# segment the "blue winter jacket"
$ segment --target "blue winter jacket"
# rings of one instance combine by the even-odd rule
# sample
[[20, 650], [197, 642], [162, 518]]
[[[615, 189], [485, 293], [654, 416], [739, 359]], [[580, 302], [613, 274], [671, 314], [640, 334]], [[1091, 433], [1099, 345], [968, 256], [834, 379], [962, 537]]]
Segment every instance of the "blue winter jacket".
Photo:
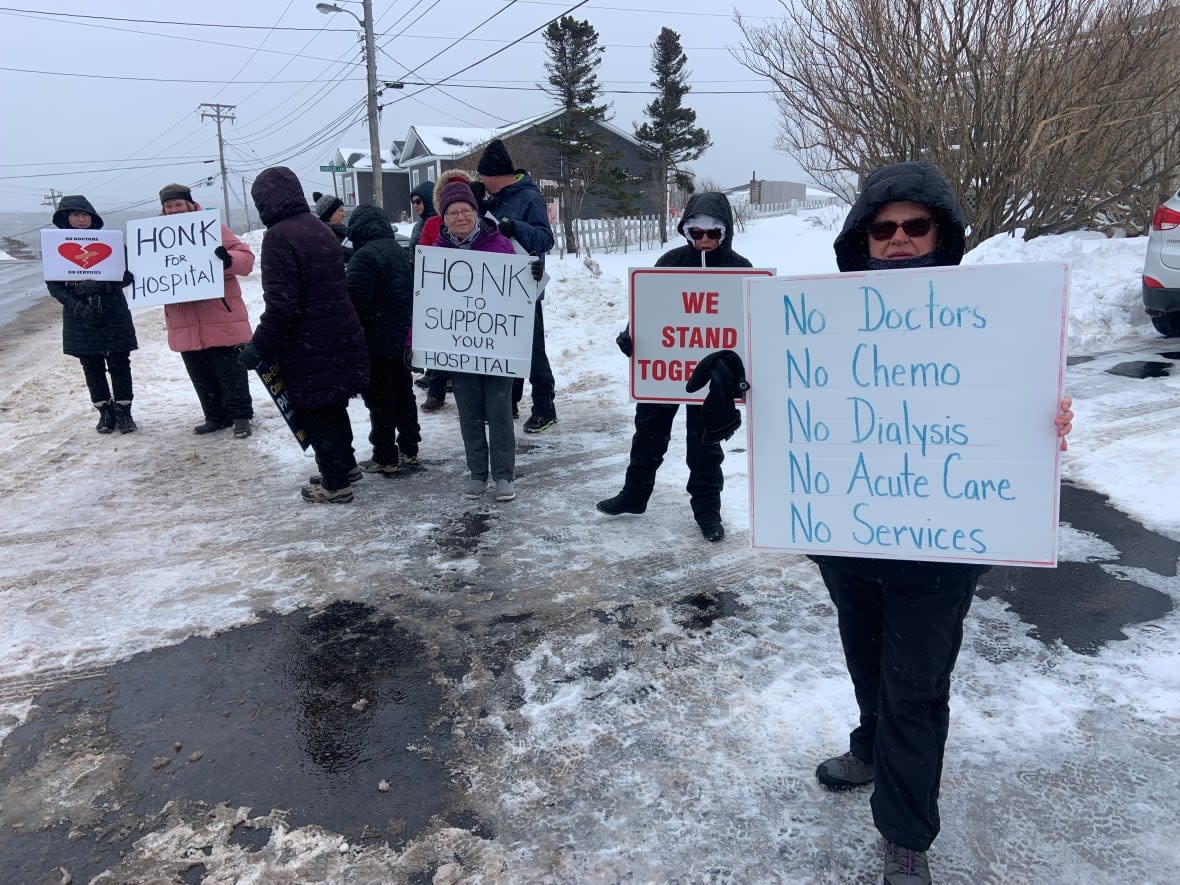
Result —
[[[528, 253], [544, 260], [544, 255], [553, 248], [555, 242], [553, 232], [548, 219], [547, 207], [538, 186], [527, 172], [519, 171], [517, 181], [505, 187], [495, 194], [489, 194], [486, 199], [486, 207], [498, 220], [511, 219], [517, 226], [513, 237]], [[545, 295], [542, 291], [538, 301]]]

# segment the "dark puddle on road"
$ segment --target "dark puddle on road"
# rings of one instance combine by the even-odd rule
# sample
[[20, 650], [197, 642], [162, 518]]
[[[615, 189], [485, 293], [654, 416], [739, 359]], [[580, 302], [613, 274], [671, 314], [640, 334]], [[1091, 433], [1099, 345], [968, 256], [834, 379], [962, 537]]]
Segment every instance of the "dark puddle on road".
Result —
[[697, 631], [710, 629], [718, 619], [732, 616], [745, 608], [738, 600], [738, 594], [726, 591], [696, 593], [677, 600], [677, 609], [676, 622], [686, 630]]
[[1162, 352], [1158, 354], [1160, 356], [1166, 359], [1177, 361], [1180, 361], [1180, 351], [1171, 351], [1167, 352]]
[[[219, 803], [251, 807], [255, 816], [281, 808], [292, 828], [315, 823], [352, 841], [371, 839], [399, 844], [419, 833], [436, 813], [445, 813], [449, 780], [443, 759], [450, 743], [449, 727], [439, 713], [443, 698], [416, 637], [362, 604], [338, 602], [321, 611], [265, 616], [259, 623], [136, 656], [106, 674], [42, 693], [28, 722], [6, 738], [0, 758], [0, 818], [19, 813], [24, 827], [0, 826], [0, 865], [6, 882], [39, 882], [62, 865], [81, 883], [116, 864], [133, 841], [166, 824], [161, 809], [172, 799], [201, 810]], [[46, 769], [67, 768], [91, 757], [111, 760], [92, 801], [61, 811], [72, 787], [42, 783]], [[270, 838], [269, 830], [238, 826], [230, 840], [250, 851], [260, 851]], [[377, 788], [382, 779], [394, 787], [386, 793]], [[30, 795], [30, 782], [45, 795]]]
[[467, 512], [443, 525], [433, 533], [435, 545], [440, 552], [463, 556], [470, 554], [478, 548], [482, 535], [489, 530], [493, 516], [485, 512]]
[[[1099, 562], [1060, 562], [1056, 569], [996, 567], [982, 577], [977, 593], [982, 599], [1000, 598], [1024, 621], [1034, 626], [1028, 634], [1051, 646], [1058, 640], [1077, 653], [1094, 654], [1106, 643], [1127, 638], [1122, 627], [1158, 620], [1173, 610], [1172, 598], [1160, 591], [1108, 573]], [[1143, 569], [1164, 577], [1176, 577], [1180, 543], [1150, 531], [1110, 505], [1106, 496], [1063, 482], [1061, 512], [1073, 528], [1096, 535], [1119, 551], [1118, 559], [1106, 564]]]
[[1138, 379], [1169, 377], [1173, 363], [1156, 361], [1130, 361], [1128, 362], [1120, 363], [1106, 370], [1108, 374]]
[[1076, 355], [1067, 357], [1066, 364], [1068, 366], [1073, 366], [1089, 362], [1095, 359], [1095, 357], [1091, 355]]

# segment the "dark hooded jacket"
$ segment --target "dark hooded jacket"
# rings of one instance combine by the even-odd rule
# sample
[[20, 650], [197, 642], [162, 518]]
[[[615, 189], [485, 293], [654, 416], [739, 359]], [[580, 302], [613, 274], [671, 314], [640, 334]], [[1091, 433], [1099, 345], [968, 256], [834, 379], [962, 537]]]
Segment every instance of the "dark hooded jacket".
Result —
[[[46, 285], [51, 296], [63, 305], [63, 352], [76, 357], [101, 354], [128, 352], [137, 349], [137, 339], [130, 311], [122, 288], [131, 282], [129, 275], [124, 283], [91, 280], [69, 281], [47, 281]], [[89, 213], [93, 220], [90, 230], [102, 229], [104, 221], [84, 196], [70, 195], [62, 198], [52, 218], [54, 226], [60, 229], [70, 229], [68, 217], [71, 211], [83, 211]], [[85, 306], [89, 306], [89, 317], [83, 318], [78, 314]]]
[[[547, 207], [539, 188], [526, 170], [517, 170], [517, 180], [494, 194], [487, 194], [484, 207], [498, 219], [511, 219], [516, 223], [513, 237], [528, 253], [544, 260], [544, 255], [554, 247], [555, 240], [549, 220]], [[542, 301], [545, 294], [542, 290], [537, 300]]]
[[660, 256], [655, 267], [684, 267], [689, 268], [712, 267], [752, 267], [751, 261], [733, 250], [734, 226], [732, 209], [725, 195], [717, 192], [704, 192], [692, 196], [685, 206], [677, 230], [683, 237], [685, 219], [700, 214], [709, 215], [724, 223], [726, 228], [726, 234], [717, 248], [705, 253], [688, 244], [673, 249]]
[[381, 209], [372, 205], [362, 205], [353, 212], [348, 225], [348, 235], [354, 246], [354, 253], [347, 266], [347, 292], [364, 328], [370, 356], [401, 357], [406, 344], [412, 316], [413, 295], [411, 266], [405, 251], [398, 243], [391, 222]]
[[369, 365], [364, 332], [347, 294], [344, 264], [337, 239], [329, 228], [310, 212], [297, 176], [287, 167], [272, 167], [259, 174], [250, 191], [266, 230], [261, 247], [261, 276], [265, 307], [251, 341], [265, 359], [278, 362], [295, 410], [313, 409], [343, 402], [368, 387]]
[[[965, 249], [965, 220], [952, 186], [934, 164], [927, 162], [906, 162], [882, 167], [867, 178], [860, 194], [850, 210], [843, 228], [834, 243], [838, 267], [843, 272], [865, 271], [868, 267], [868, 225], [882, 207], [890, 202], [909, 201], [922, 204], [931, 209], [937, 225], [938, 239], [934, 252], [934, 266], [956, 266], [961, 262]], [[984, 565], [828, 556], [812, 556], [815, 562], [867, 579], [903, 583], [935, 584], [940, 578], [955, 579], [981, 574], [991, 567]]]
[[420, 242], [423, 226], [428, 218], [438, 215], [434, 207], [433, 196], [435, 182], [431, 181], [424, 181], [412, 190], [411, 196], [417, 196], [422, 200], [423, 210], [411, 233], [409, 245], [410, 260], [413, 261], [414, 249]]

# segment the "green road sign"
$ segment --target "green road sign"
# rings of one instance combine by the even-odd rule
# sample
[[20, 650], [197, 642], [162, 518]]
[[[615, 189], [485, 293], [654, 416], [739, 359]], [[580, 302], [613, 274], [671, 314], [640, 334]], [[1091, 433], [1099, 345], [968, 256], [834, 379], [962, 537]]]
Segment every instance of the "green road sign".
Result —
[[318, 168], [322, 172], [326, 172], [341, 173], [346, 172], [348, 167], [343, 165], [323, 165]]

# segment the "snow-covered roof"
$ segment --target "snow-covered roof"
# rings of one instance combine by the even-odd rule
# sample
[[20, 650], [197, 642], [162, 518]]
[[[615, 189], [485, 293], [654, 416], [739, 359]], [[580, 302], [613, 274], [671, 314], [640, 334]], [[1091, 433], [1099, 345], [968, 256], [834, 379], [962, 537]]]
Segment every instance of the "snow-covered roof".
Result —
[[[352, 169], [365, 170], [370, 170], [372, 166], [369, 148], [361, 148], [339, 147], [334, 160], [334, 165], [345, 165]], [[382, 169], [388, 169], [399, 165], [400, 157], [390, 150], [381, 150]]]

